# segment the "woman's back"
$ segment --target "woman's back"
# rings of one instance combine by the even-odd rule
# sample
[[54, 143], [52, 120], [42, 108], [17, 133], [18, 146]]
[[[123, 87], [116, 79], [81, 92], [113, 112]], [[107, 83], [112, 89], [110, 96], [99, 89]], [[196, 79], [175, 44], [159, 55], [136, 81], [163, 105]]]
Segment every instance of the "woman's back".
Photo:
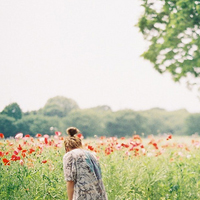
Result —
[[65, 180], [68, 181], [74, 181], [75, 185], [74, 186], [74, 190], [73, 199], [76, 200], [107, 200], [107, 198], [104, 186], [102, 181], [101, 172], [100, 166], [95, 156], [90, 152], [86, 150], [78, 148], [70, 151], [64, 155], [63, 160], [64, 172]]

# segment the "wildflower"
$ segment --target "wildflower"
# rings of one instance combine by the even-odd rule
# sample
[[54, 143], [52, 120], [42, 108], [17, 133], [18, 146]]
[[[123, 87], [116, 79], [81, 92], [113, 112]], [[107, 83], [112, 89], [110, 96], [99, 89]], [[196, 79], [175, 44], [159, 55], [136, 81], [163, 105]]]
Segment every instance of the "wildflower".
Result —
[[92, 151], [95, 149], [90, 145], [88, 145], [88, 149]]
[[24, 166], [22, 165], [24, 165], [24, 161], [22, 160], [20, 160], [20, 165]]
[[11, 160], [14, 161], [20, 160], [20, 157], [15, 155], [12, 155]]
[[4, 134], [2, 133], [0, 133], [0, 138], [4, 139], [2, 138], [4, 138]]
[[2, 159], [2, 160], [5, 166], [6, 165], [10, 165], [10, 161], [7, 159], [6, 158]]
[[49, 135], [46, 134], [42, 137], [46, 138], [49, 138]]
[[36, 137], [42, 137], [42, 136], [39, 132], [38, 134], [37, 132]]
[[23, 137], [30, 137], [30, 135], [28, 134]]
[[172, 135], [169, 135], [166, 140], [172, 139]]
[[33, 153], [34, 151], [35, 153], [35, 150], [31, 148], [29, 151], [29, 154]]
[[1, 152], [0, 150], [0, 157], [3, 157], [4, 156], [4, 152]]
[[18, 150], [22, 150], [22, 146], [19, 144]]
[[47, 163], [47, 160], [43, 160], [42, 163], [45, 163], [43, 164]]
[[15, 139], [19, 139], [23, 138], [23, 133], [18, 133], [17, 135], [16, 133]]
[[78, 133], [77, 136], [78, 137], [81, 139], [83, 139], [84, 138], [82, 134], [80, 133]]
[[55, 135], [60, 136], [62, 133], [58, 131], [57, 132], [56, 130]]

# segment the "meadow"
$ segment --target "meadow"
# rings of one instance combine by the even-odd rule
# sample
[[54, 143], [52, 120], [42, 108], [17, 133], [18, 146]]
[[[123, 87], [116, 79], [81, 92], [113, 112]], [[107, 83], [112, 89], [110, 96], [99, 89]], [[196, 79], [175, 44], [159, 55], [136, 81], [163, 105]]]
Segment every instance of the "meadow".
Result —
[[[190, 199], [195, 200], [200, 199], [200, 138], [196, 137], [179, 137], [175, 138], [171, 135], [167, 135], [160, 137], [156, 137], [150, 136], [144, 139], [135, 134], [132, 138], [100, 137], [95, 137], [92, 139], [83, 139], [83, 147], [95, 153], [101, 165], [103, 178], [109, 200], [186, 200]], [[62, 137], [60, 132], [55, 132], [55, 136], [37, 134], [35, 138], [26, 135], [18, 134], [14, 139], [4, 139], [4, 135], [0, 133], [0, 200], [33, 200], [48, 199], [46, 200], [57, 199], [62, 200], [67, 199], [66, 186], [63, 175], [63, 163], [62, 159], [65, 152], [63, 144], [64, 137]], [[79, 137], [83, 137], [80, 133]]]

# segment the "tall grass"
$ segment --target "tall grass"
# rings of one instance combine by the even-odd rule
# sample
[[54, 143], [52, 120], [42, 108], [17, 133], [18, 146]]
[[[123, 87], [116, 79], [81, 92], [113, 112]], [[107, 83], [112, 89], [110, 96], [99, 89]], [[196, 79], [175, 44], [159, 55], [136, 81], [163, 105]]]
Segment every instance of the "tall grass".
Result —
[[[155, 149], [152, 145], [145, 144], [145, 153], [140, 150], [138, 155], [135, 155], [135, 151], [129, 151], [129, 148], [122, 147], [116, 151], [116, 149], [108, 155], [104, 152], [106, 148], [112, 146], [111, 142], [104, 141], [99, 147], [99, 141], [95, 139], [91, 141], [85, 141], [85, 146], [92, 145], [97, 151], [102, 170], [103, 180], [109, 200], [189, 200], [187, 199], [196, 200], [200, 199], [200, 151], [197, 145], [191, 144], [191, 139], [187, 144], [179, 145], [172, 142], [164, 147], [160, 147], [164, 144], [168, 144], [166, 140], [158, 145], [159, 149]], [[63, 147], [60, 148], [53, 145], [44, 145], [42, 153], [38, 147], [37, 149], [36, 141], [27, 145], [21, 146], [25, 149], [35, 148], [34, 152], [30, 154], [27, 153], [25, 158], [20, 157], [24, 162], [22, 166], [19, 161], [10, 161], [10, 165], [4, 165], [2, 158], [10, 159], [12, 153], [20, 143], [13, 141], [14, 145], [10, 146], [8, 141], [0, 140], [0, 152], [5, 152], [1, 158], [0, 163], [0, 200], [23, 200], [58, 199], [62, 200], [67, 199], [66, 186], [64, 179], [62, 158], [65, 152]], [[128, 143], [128, 141], [117, 140], [117, 143]], [[48, 162], [42, 163], [43, 159]], [[4, 154], [8, 151], [8, 155]]]

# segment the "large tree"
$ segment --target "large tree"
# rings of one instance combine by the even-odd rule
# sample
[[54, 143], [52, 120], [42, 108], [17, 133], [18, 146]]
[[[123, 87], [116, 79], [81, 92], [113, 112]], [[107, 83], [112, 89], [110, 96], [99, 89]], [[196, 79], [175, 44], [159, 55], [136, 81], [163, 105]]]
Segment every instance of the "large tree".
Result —
[[144, 11], [143, 15], [139, 18], [138, 26], [144, 37], [149, 43], [149, 47], [147, 51], [143, 53], [143, 57], [153, 63], [156, 70], [161, 73], [166, 72], [170, 72], [174, 80], [178, 81], [184, 77], [186, 78], [188, 85], [196, 85], [200, 86], [199, 82], [200, 68], [200, 1], [190, 0], [141, 0]]
[[55, 96], [57, 97], [50, 98], [47, 102], [42, 110], [43, 114], [49, 116], [54, 116], [65, 117], [70, 111], [75, 109], [79, 109], [79, 107], [77, 103], [73, 100], [62, 96]]
[[17, 103], [12, 103], [10, 104], [4, 108], [4, 110], [0, 113], [6, 115], [10, 117], [12, 117], [17, 120], [22, 118], [22, 111], [20, 107]]

